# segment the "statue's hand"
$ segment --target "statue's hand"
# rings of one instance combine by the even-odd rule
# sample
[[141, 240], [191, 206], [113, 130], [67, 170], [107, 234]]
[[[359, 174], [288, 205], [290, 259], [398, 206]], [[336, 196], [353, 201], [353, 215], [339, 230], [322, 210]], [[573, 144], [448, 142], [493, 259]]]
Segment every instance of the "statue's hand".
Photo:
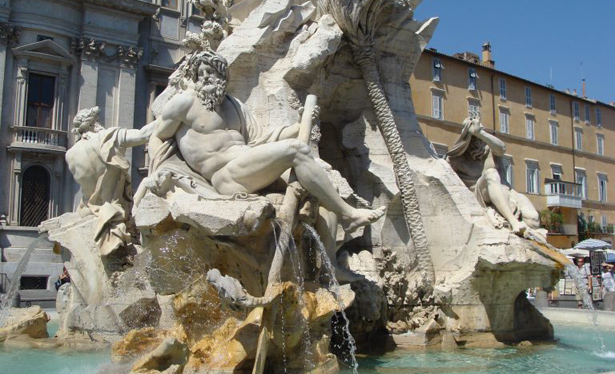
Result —
[[[319, 117], [320, 113], [320, 108], [317, 104], [312, 111], [312, 117], [311, 115], [312, 121], [317, 121]], [[305, 109], [303, 106], [298, 109], [298, 113], [301, 118], [303, 114]]]
[[469, 133], [473, 135], [476, 135], [480, 133], [480, 131], [484, 129], [484, 127], [479, 120], [474, 120], [473, 119], [472, 124], [469, 129]]

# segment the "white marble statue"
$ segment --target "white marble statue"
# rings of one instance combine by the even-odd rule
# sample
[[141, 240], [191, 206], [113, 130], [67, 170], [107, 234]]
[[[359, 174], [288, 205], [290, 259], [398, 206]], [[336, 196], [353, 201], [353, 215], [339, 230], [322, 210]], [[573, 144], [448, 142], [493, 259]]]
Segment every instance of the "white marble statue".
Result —
[[227, 61], [211, 49], [190, 55], [185, 73], [187, 84], [164, 105], [150, 148], [154, 150], [150, 172], [154, 172], [166, 161], [178, 152], [187, 165], [211, 184], [217, 193], [224, 195], [233, 195], [239, 193], [255, 193], [272, 184], [289, 168], [294, 168], [298, 180], [303, 187], [320, 201], [321, 205], [337, 215], [346, 231], [352, 231], [376, 221], [384, 215], [384, 208], [372, 210], [353, 208], [341, 198], [325, 173], [310, 154], [310, 147], [297, 139], [299, 124], [269, 130], [258, 124], [243, 103], [226, 93], [227, 79]]
[[77, 211], [82, 216], [93, 214], [98, 217], [95, 236], [101, 255], [108, 255], [120, 247], [130, 242], [130, 236], [126, 224], [131, 207], [132, 195], [130, 184], [130, 165], [125, 156], [125, 150], [129, 147], [145, 144], [155, 128], [154, 122], [139, 129], [112, 128], [106, 129], [98, 122], [99, 108], [95, 107], [90, 109], [85, 109], [78, 112], [73, 121], [74, 128], [72, 132], [77, 135], [77, 141], [67, 152], [65, 157], [69, 168], [75, 179], [81, 187], [83, 196]]
[[491, 203], [497, 211], [508, 223], [515, 234], [522, 236], [528, 228], [539, 229], [539, 215], [528, 198], [501, 184], [500, 176], [496, 166], [496, 158], [505, 155], [505, 145], [501, 140], [487, 132], [481, 123], [479, 116], [471, 116], [464, 121], [462, 132], [452, 149], [448, 152], [447, 157], [451, 166], [463, 181], [474, 193], [481, 206], [487, 208]]

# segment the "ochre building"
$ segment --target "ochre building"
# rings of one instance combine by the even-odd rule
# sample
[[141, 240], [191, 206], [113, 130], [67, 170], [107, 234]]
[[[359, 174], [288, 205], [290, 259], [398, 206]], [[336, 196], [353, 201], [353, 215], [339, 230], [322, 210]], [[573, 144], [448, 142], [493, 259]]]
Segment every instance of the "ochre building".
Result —
[[549, 230], [548, 242], [562, 248], [569, 248], [584, 238], [593, 237], [612, 242], [615, 213], [615, 181], [610, 181], [615, 175], [615, 106], [543, 85], [497, 70], [491, 56], [491, 45], [484, 44], [482, 58], [469, 52], [447, 55], [432, 49], [425, 50], [410, 80], [416, 114], [425, 136], [431, 141], [438, 156], [443, 157], [457, 139], [464, 119], [472, 113], [479, 113], [485, 128], [506, 143], [506, 153], [500, 164], [502, 181], [527, 196], [541, 214], [542, 225]]

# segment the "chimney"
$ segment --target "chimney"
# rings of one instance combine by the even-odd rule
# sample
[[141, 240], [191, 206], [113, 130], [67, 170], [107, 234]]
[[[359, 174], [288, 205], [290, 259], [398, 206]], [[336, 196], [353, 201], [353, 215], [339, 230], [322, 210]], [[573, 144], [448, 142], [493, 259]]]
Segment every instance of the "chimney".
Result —
[[584, 77], [582, 80], [582, 95], [585, 99], [587, 97], [586, 94], [586, 81]]
[[482, 45], [482, 59], [481, 64], [484, 66], [491, 68], [495, 68], [495, 61], [492, 60], [491, 47], [490, 43], [488, 42], [487, 42]]
[[577, 90], [575, 89], [573, 89], [572, 94], [575, 96], [577, 96]]

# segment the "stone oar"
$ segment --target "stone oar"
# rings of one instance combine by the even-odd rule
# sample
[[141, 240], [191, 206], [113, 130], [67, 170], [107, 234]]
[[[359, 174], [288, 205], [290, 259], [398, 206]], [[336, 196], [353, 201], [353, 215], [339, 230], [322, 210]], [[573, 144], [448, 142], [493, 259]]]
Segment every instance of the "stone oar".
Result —
[[[285, 255], [288, 250], [293, 229], [297, 222], [297, 210], [300, 198], [300, 190], [302, 189], [293, 170], [291, 172], [289, 182], [282, 205], [278, 213], [281, 228], [269, 274], [267, 289], [265, 293], [265, 297], [278, 293], [274, 288], [281, 287], [281, 273]], [[258, 339], [255, 361], [252, 374], [262, 374], [265, 367], [269, 341], [270, 340], [277, 313], [277, 303], [272, 303], [264, 308], [261, 323], [261, 330]], [[317, 97], [314, 95], [308, 95], [305, 102], [304, 109], [300, 124], [298, 139], [309, 145], [310, 136], [312, 128], [312, 115], [317, 103]], [[281, 298], [283, 290], [278, 290]]]

